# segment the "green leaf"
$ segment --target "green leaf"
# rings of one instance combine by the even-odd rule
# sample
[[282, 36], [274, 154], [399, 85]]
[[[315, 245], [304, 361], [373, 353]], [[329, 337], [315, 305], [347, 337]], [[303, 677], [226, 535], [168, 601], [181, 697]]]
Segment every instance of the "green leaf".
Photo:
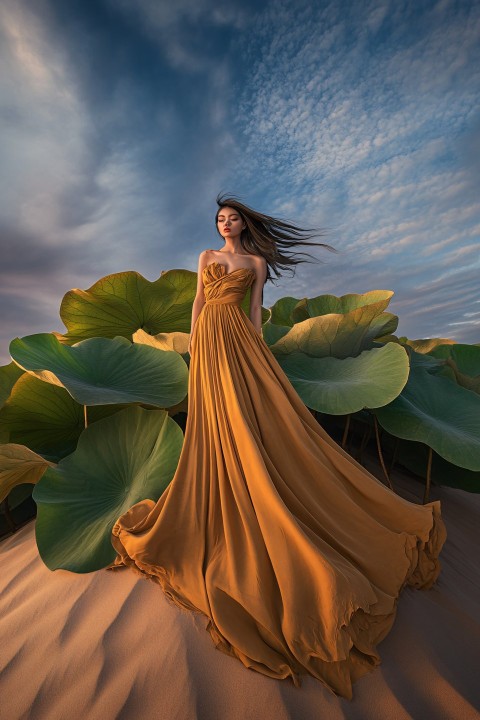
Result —
[[150, 499], [156, 502], [168, 486], [175, 472], [183, 444], [183, 433], [177, 424], [163, 410], [146, 410], [136, 406], [132, 406], [111, 417], [103, 419], [86, 428], [79, 439], [76, 451], [61, 461], [55, 469], [49, 468], [34, 488], [33, 499], [37, 503], [36, 538], [39, 552], [45, 564], [52, 570], [61, 568], [80, 573], [87, 573], [107, 566], [115, 559], [116, 553], [111, 543], [111, 531], [117, 518], [140, 500]]
[[155, 335], [151, 335], [142, 330], [137, 330], [132, 337], [133, 342], [140, 344], [147, 345], [163, 351], [174, 351], [184, 356], [185, 361], [189, 356], [188, 349], [188, 345], [190, 337], [190, 333], [177, 332], [163, 333], [159, 333]]
[[438, 345], [431, 353], [434, 357], [441, 358], [451, 358], [455, 363], [460, 371], [465, 374], [475, 378], [480, 376], [480, 346], [457, 343], [453, 345]]
[[165, 408], [177, 404], [186, 396], [188, 388], [188, 367], [176, 351], [162, 351], [146, 345], [132, 343], [121, 336], [113, 339], [101, 338], [90, 338], [70, 347], [61, 343], [49, 332], [13, 339], [10, 345], [10, 354], [15, 361], [28, 372], [45, 381], [65, 388], [78, 403], [88, 406], [140, 402]]
[[6, 401], [9, 397], [14, 386], [19, 377], [24, 374], [24, 370], [19, 367], [16, 363], [12, 361], [7, 365], [0, 367], [0, 408], [4, 405]]
[[64, 337], [69, 344], [93, 337], [101, 337], [112, 338], [116, 336], [122, 336], [130, 339], [135, 330], [142, 329], [152, 335], [159, 333], [177, 331], [190, 332], [192, 304], [196, 293], [197, 281], [197, 273], [185, 270], [168, 270], [152, 283], [137, 272], [133, 271], [121, 272], [103, 277], [86, 290], [74, 289], [66, 293], [60, 306], [60, 315], [68, 330]]
[[376, 314], [385, 309], [394, 293], [386, 290], [375, 290], [360, 294], [349, 294], [339, 297], [332, 295], [321, 295], [311, 299], [307, 298], [300, 300], [292, 311], [292, 315], [294, 322], [300, 322], [311, 317], [328, 315], [333, 314], [347, 314], [370, 305], [374, 305], [382, 310], [377, 310]]
[[[370, 349], [375, 338], [395, 331], [398, 324], [398, 316], [384, 312], [394, 292], [383, 290], [375, 290], [362, 294], [350, 294], [339, 297], [332, 295], [321, 295], [311, 299], [305, 298], [298, 300], [292, 297], [281, 298], [271, 307], [271, 319], [263, 325], [263, 337], [274, 353], [283, 354], [299, 350], [316, 357], [346, 357], [359, 354], [362, 350]], [[310, 347], [296, 347], [299, 336], [303, 333], [309, 336], [313, 327], [315, 339], [305, 337], [305, 341]], [[350, 350], [345, 347], [350, 333]], [[316, 323], [305, 322], [316, 317]]]
[[424, 354], [427, 353], [432, 354], [432, 352], [437, 346], [445, 344], [455, 344], [455, 341], [444, 338], [435, 338], [411, 340], [403, 336], [398, 338], [399, 342], [412, 348], [415, 352]]
[[[84, 427], [84, 408], [73, 399], [65, 389], [39, 380], [25, 372], [16, 382], [6, 403], [0, 410], [0, 433], [9, 435], [9, 442], [24, 445], [45, 457], [55, 461], [71, 453], [75, 449], [78, 438]], [[106, 405], [88, 408], [88, 424], [104, 417], [119, 412], [123, 406]]]
[[25, 446], [13, 443], [9, 443], [0, 445], [0, 502], [4, 500], [14, 487], [26, 483], [33, 484], [37, 483], [49, 466], [55, 465]]
[[439, 359], [444, 359], [446, 365], [445, 374], [450, 374], [457, 383], [468, 389], [480, 394], [480, 346], [464, 344], [453, 344], [451, 345], [440, 345], [431, 351], [431, 355]]
[[398, 396], [407, 381], [409, 373], [409, 364], [407, 354], [400, 345], [389, 343], [380, 348], [365, 351], [355, 358], [338, 359], [333, 357], [313, 358], [301, 353], [293, 353], [288, 356], [280, 356], [278, 360], [289, 379], [304, 402], [309, 408], [332, 415], [342, 415], [356, 412], [364, 408], [375, 408], [389, 403]]
[[383, 301], [366, 305], [345, 314], [331, 314], [313, 317], [297, 323], [270, 347], [271, 351], [278, 357], [295, 352], [302, 352], [313, 357], [326, 357], [330, 356], [342, 359], [358, 355], [364, 350], [372, 348], [373, 342], [377, 335], [385, 333], [385, 328], [391, 326], [392, 322], [396, 322], [396, 317], [382, 311], [387, 301]]
[[278, 300], [271, 306], [270, 310], [271, 312], [269, 324], [288, 327], [293, 326], [294, 322], [292, 315], [293, 310], [301, 301], [297, 298], [286, 296]]
[[275, 324], [268, 320], [262, 327], [262, 335], [264, 340], [270, 348], [289, 332], [290, 328], [289, 326], [283, 326]]
[[393, 435], [404, 439], [423, 442], [434, 450], [442, 457], [455, 465], [474, 471], [480, 470], [480, 396], [455, 384], [445, 377], [433, 374], [420, 365], [412, 363], [409, 379], [401, 394], [391, 403], [374, 411], [382, 427]]

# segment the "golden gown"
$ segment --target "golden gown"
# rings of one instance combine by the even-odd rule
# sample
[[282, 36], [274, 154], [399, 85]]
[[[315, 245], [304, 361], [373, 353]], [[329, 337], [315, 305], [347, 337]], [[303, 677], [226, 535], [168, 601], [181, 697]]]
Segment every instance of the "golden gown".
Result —
[[245, 666], [275, 679], [289, 678], [298, 688], [303, 674], [310, 673], [334, 693], [352, 699], [352, 683], [381, 663], [376, 647], [393, 626], [399, 593], [405, 584], [428, 590], [440, 573], [439, 553], [447, 536], [439, 501], [422, 505], [406, 501], [374, 477], [332, 440], [308, 410], [240, 304], [256, 276], [252, 269], [240, 268], [228, 273], [225, 266], [214, 261], [203, 269], [205, 303], [194, 326], [188, 388], [188, 413], [183, 446], [174, 478], [157, 502], [144, 498], [115, 521], [111, 539], [118, 556], [108, 569], [125, 566], [159, 583], [168, 599], [184, 610], [203, 613], [208, 619], [207, 629], [217, 649], [239, 659]]

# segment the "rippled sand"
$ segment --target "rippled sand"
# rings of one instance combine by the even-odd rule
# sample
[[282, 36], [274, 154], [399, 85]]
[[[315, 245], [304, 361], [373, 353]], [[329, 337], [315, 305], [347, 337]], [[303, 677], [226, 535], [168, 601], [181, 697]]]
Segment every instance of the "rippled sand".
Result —
[[[441, 555], [442, 571], [436, 585], [427, 592], [404, 588], [393, 630], [378, 646], [383, 662], [378, 669], [355, 682], [353, 701], [335, 697], [314, 678], [305, 675], [301, 689], [289, 681], [274, 680], [245, 668], [239, 661], [216, 651], [205, 629], [207, 618], [185, 614], [167, 602], [159, 586], [126, 570], [80, 575], [64, 571], [49, 572], [37, 553], [33, 521], [0, 543], [0, 720], [126, 720], [130, 718], [156, 720], [335, 720], [344, 718], [357, 720], [471, 720], [480, 718], [480, 517], [480, 496], [457, 490], [432, 487], [430, 500], [440, 499], [448, 537]], [[397, 472], [392, 476], [396, 488], [406, 499], [421, 501], [423, 485]]]

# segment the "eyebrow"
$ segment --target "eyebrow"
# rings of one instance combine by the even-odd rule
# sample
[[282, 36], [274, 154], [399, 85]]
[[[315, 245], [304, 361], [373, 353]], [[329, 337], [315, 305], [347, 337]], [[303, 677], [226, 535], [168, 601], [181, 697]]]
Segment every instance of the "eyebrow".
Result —
[[[229, 214], [230, 216], [234, 215], [238, 215], [237, 211]], [[220, 217], [224, 217], [224, 215], [225, 214], [221, 213], [217, 216], [220, 218]]]

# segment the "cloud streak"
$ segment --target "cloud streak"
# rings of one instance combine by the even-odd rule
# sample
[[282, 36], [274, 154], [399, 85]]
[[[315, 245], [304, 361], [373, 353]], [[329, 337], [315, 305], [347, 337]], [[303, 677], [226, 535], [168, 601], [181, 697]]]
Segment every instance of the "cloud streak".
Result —
[[[396, 307], [409, 312], [402, 322], [413, 334], [449, 333], [455, 339], [479, 340], [477, 322], [468, 313], [480, 290], [470, 284], [471, 295], [465, 294], [462, 308], [454, 287], [464, 288], [473, 270], [478, 269], [478, 254], [474, 251], [479, 236], [478, 165], [468, 159], [472, 147], [478, 152], [477, 98], [480, 87], [479, 37], [480, 13], [472, 6], [459, 7], [450, 3], [423, 3], [408, 10], [397, 4], [350, 4], [350, 21], [345, 20], [345, 4], [304, 5], [296, 23], [292, 6], [284, 1], [264, 12], [262, 40], [249, 51], [255, 58], [250, 81], [243, 91], [239, 125], [245, 116], [244, 172], [253, 176], [255, 155], [263, 153], [265, 169], [259, 182], [273, 174], [276, 183], [298, 200], [291, 209], [329, 225], [330, 217], [337, 228], [331, 241], [341, 247], [343, 260], [330, 269], [324, 287], [339, 294], [348, 291], [352, 283], [369, 290], [382, 277], [396, 293]], [[443, 283], [442, 291], [451, 293], [442, 306], [443, 317], [433, 323], [427, 305], [435, 309], [445, 266], [456, 280], [450, 284]], [[305, 270], [300, 277], [307, 287], [314, 287], [317, 270]], [[422, 309], [413, 309], [421, 301]]]
[[5, 70], [0, 81], [0, 188], [1, 291], [5, 318], [0, 335], [0, 362], [9, 362], [8, 341], [17, 335], [64, 329], [57, 314], [63, 294], [72, 287], [88, 287], [103, 275], [133, 268], [152, 280], [169, 267], [196, 269], [198, 254], [207, 247], [222, 247], [214, 228], [215, 195], [228, 189], [265, 213], [278, 214], [306, 226], [328, 226], [339, 255], [324, 255], [326, 265], [303, 265], [276, 285], [266, 285], [263, 300], [267, 306], [283, 295], [346, 294], [381, 287], [396, 291], [390, 308], [401, 315], [400, 331], [410, 337], [447, 336], [460, 341], [479, 342], [478, 238], [480, 226], [480, 115], [476, 107], [480, 88], [479, 9], [474, 3], [426, 2], [410, 5], [370, 0], [366, 3], [228, 2], [219, 7], [213, 0], [185, 0], [169, 5], [148, 0], [104, 0], [88, 5], [42, 0], [33, 6], [24, 0], [5, 0], [0, 7], [0, 63]]

